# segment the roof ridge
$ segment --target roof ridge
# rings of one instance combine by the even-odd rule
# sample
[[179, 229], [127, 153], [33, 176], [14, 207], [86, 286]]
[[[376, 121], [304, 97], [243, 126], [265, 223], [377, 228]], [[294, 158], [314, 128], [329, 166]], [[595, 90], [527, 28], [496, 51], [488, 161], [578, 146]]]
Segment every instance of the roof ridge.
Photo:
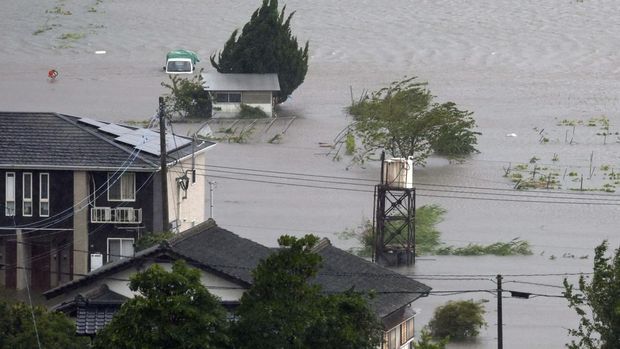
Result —
[[177, 243], [185, 240], [191, 237], [199, 234], [206, 230], [213, 228], [218, 227], [214, 219], [210, 217], [209, 219], [179, 233], [166, 240], [170, 246], [174, 246]]
[[[70, 120], [69, 117], [75, 118], [79, 118], [81, 117], [65, 114], [61, 114], [55, 112], [51, 114], [66, 122], [67, 122], [92, 135], [98, 138], [131, 155], [135, 152], [129, 150], [115, 142], [101, 135], [97, 132], [78, 123], [77, 120]], [[138, 152], [135, 157], [138, 158], [150, 165], [156, 168], [159, 168], [159, 164], [157, 164], [145, 158]], [[120, 125], [115, 123], [105, 121], [109, 124]], [[133, 149], [137, 149], [135, 146]]]
[[332, 246], [332, 245], [329, 239], [325, 237], [323, 238], [321, 238], [317, 244], [311, 248], [311, 252], [316, 253], [317, 253], [328, 247]]

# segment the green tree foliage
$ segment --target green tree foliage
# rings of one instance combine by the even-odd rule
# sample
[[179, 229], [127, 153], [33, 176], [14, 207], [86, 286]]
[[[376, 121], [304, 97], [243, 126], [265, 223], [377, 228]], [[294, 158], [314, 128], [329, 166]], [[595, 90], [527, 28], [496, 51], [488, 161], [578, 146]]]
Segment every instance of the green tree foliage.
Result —
[[476, 302], [471, 299], [466, 301], [450, 301], [436, 309], [433, 317], [428, 325], [430, 331], [433, 337], [438, 338], [447, 338], [458, 340], [475, 337], [479, 334], [479, 330], [487, 325], [484, 319], [485, 309], [482, 301]]
[[[433, 254], [442, 243], [440, 239], [440, 233], [437, 229], [436, 225], [442, 221], [446, 210], [438, 205], [424, 205], [416, 208], [415, 214], [416, 244], [416, 255]], [[358, 255], [367, 257], [371, 256], [374, 242], [373, 233], [373, 226], [371, 221], [367, 220], [355, 229], [347, 230], [341, 233], [341, 237], [346, 239], [353, 238], [357, 239], [363, 248], [358, 252]], [[400, 241], [405, 241], [407, 232], [403, 231], [397, 239]], [[398, 220], [394, 221], [398, 224]]]
[[[0, 301], [0, 349], [38, 348], [37, 333], [42, 348], [65, 348], [69, 349], [88, 348], [90, 342], [87, 338], [75, 336], [75, 324], [62, 313], [52, 312], [48, 312], [45, 308], [37, 306], [32, 308], [28, 305], [24, 303], [18, 303], [10, 304], [4, 301]], [[36, 320], [36, 333], [33, 319], [33, 312]]]
[[578, 282], [578, 288], [564, 280], [565, 296], [569, 303], [569, 307], [573, 308], [580, 317], [578, 329], [569, 329], [569, 334], [577, 338], [566, 346], [572, 349], [617, 349], [620, 345], [620, 248], [616, 249], [613, 258], [606, 257], [608, 247], [607, 240], [595, 248], [593, 275], [590, 279], [581, 275]]
[[141, 251], [145, 249], [159, 244], [162, 242], [171, 238], [175, 235], [173, 232], [167, 231], [166, 232], [156, 233], [148, 233], [142, 236], [136, 241], [135, 245], [136, 251]]
[[380, 339], [380, 326], [374, 314], [368, 307], [366, 296], [351, 290], [342, 294], [330, 295], [322, 295], [320, 286], [310, 283], [311, 279], [316, 276], [321, 265], [321, 257], [312, 251], [312, 247], [318, 242], [318, 237], [308, 235], [299, 239], [289, 236], [283, 236], [278, 240], [281, 249], [261, 262], [253, 272], [254, 284], [242, 297], [237, 313], [238, 321], [234, 323], [232, 333], [237, 342], [234, 348], [273, 349], [347, 348], [376, 348]]
[[215, 55], [211, 57], [211, 64], [219, 73], [277, 73], [281, 90], [276, 98], [278, 103], [284, 102], [300, 84], [304, 81], [308, 66], [308, 41], [304, 48], [300, 48], [296, 39], [291, 33], [290, 23], [294, 12], [285, 17], [285, 7], [278, 13], [278, 0], [263, 0], [262, 6], [253, 13], [250, 20], [243, 28], [241, 34], [237, 38], [238, 30], [234, 30], [216, 60]]
[[413, 349], [445, 349], [446, 346], [449, 340], [446, 338], [439, 340], [434, 340], [429, 330], [423, 329], [419, 337], [418, 341], [413, 343]]
[[458, 109], [453, 102], [440, 104], [433, 101], [434, 97], [426, 87], [426, 83], [417, 82], [415, 77], [393, 82], [387, 87], [379, 89], [355, 103], [348, 109], [354, 120], [352, 128], [364, 146], [353, 159], [361, 163], [373, 156], [379, 150], [384, 150], [393, 157], [413, 157], [415, 165], [424, 165], [428, 157], [434, 152], [438, 154], [457, 159], [476, 152], [477, 136], [481, 134], [472, 130], [476, 125], [471, 112]]
[[184, 261], [176, 261], [169, 273], [156, 263], [144, 271], [131, 277], [130, 289], [140, 293], [123, 305], [110, 324], [97, 334], [94, 348], [154, 348], [173, 348], [196, 349], [228, 348], [229, 344], [226, 314], [218, 299], [212, 295], [208, 291], [200, 282], [200, 271], [187, 266]]
[[191, 78], [185, 78], [174, 74], [169, 75], [170, 81], [161, 83], [162, 86], [170, 90], [170, 94], [164, 97], [165, 106], [167, 115], [176, 119], [199, 118], [205, 118], [210, 116], [212, 106], [209, 93], [204, 90], [202, 75], [197, 74]]

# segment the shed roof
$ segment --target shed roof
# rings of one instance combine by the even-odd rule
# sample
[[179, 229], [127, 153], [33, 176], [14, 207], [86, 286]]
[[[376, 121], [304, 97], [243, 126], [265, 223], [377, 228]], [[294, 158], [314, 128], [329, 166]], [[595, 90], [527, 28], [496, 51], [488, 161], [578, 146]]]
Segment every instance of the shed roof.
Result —
[[[139, 128], [56, 113], [0, 112], [0, 150], [0, 168], [61, 169], [109, 170], [124, 167], [131, 171], [156, 171], [159, 167], [159, 152], [153, 150], [159, 147], [158, 132]], [[215, 145], [211, 142], [195, 141], [186, 137], [170, 135], [168, 139], [167, 155], [170, 162]], [[125, 139], [134, 133], [140, 133], [140, 138], [136, 143]], [[150, 137], [146, 143], [146, 136]]]
[[210, 91], [280, 91], [278, 75], [274, 73], [262, 74], [239, 74], [229, 73], [225, 74], [214, 71], [205, 73], [202, 74], [204, 82], [203, 83], [205, 90]]

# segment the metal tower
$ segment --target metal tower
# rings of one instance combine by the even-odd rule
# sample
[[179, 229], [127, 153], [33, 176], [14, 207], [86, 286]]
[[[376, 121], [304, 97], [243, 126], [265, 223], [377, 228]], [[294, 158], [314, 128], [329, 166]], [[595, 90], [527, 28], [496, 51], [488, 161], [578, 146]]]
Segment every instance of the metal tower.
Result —
[[380, 184], [375, 186], [375, 191], [374, 195], [375, 203], [373, 222], [374, 233], [373, 240], [373, 261], [379, 264], [390, 266], [399, 265], [411, 265], [415, 263], [415, 188], [413, 188], [412, 174], [413, 168], [412, 161], [407, 159], [395, 159], [385, 160], [382, 153], [381, 177]]

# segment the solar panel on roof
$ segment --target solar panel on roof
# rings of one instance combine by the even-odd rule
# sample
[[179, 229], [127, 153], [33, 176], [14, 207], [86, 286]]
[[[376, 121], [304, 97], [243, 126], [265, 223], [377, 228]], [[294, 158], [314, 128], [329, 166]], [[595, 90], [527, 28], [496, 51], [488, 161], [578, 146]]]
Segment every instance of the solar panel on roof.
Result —
[[118, 136], [124, 135], [125, 134], [130, 133], [135, 130], [115, 124], [109, 124], [102, 127], [99, 127], [99, 130], [104, 132]]
[[142, 151], [153, 155], [160, 156], [160, 146], [159, 142], [150, 142], [137, 146], [136, 148]]
[[102, 122], [87, 118], [80, 118], [76, 121], [93, 126], [95, 126], [99, 128], [107, 126], [108, 125]]
[[[174, 147], [171, 149], [174, 149], [179, 148], [192, 142], [191, 141], [191, 140], [177, 136], [175, 136], [167, 134], [166, 137], [166, 141], [167, 149], [168, 145], [172, 145]], [[168, 149], [168, 150], [172, 150], [170, 149]]]

